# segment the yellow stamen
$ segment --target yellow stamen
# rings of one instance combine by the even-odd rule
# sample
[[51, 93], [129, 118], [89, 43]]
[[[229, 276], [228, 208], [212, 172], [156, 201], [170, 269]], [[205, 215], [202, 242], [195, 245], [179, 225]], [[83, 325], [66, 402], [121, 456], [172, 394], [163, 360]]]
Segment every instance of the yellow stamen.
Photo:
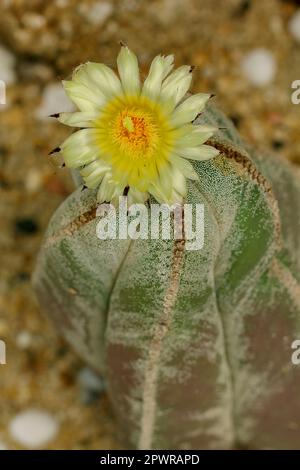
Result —
[[130, 116], [125, 116], [127, 117], [124, 117], [122, 122], [124, 127], [129, 131], [127, 132], [133, 132], [134, 130], [134, 125], [132, 120]]

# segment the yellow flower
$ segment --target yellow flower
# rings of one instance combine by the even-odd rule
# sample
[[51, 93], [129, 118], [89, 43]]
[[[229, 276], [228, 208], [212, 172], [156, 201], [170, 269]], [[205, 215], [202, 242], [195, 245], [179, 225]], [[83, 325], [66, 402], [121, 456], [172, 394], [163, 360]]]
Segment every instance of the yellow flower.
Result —
[[107, 65], [89, 62], [80, 66], [74, 71], [72, 80], [62, 82], [67, 94], [78, 107], [79, 112], [59, 114], [59, 121], [67, 125], [83, 128], [68, 137], [61, 147], [62, 154], [67, 167], [79, 169], [87, 187], [98, 188], [97, 200], [101, 203], [105, 201], [115, 203], [120, 195], [127, 194], [131, 203], [145, 201], [151, 193], [158, 202], [171, 204], [177, 202], [181, 202], [186, 195], [186, 179], [198, 179], [190, 160], [207, 160], [217, 155], [219, 151], [203, 143], [217, 130], [211, 126], [193, 125], [192, 122], [203, 109], [210, 95], [201, 93], [185, 97], [191, 83], [192, 75], [190, 66], [182, 66], [172, 72], [174, 56], [158, 56], [153, 59], [148, 76], [141, 85], [137, 56], [128, 48], [122, 45], [117, 61], [119, 78]]

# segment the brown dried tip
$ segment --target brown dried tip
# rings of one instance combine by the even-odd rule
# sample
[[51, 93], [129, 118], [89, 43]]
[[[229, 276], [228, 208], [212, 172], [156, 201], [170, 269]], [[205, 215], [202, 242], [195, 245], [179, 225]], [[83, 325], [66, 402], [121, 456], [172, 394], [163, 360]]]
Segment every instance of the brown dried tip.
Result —
[[123, 194], [123, 196], [127, 196], [130, 188], [128, 187], [130, 186], [126, 186], [124, 189]]
[[122, 47], [127, 47], [127, 45], [121, 40], [120, 39], [119, 43], [121, 46]]
[[58, 118], [60, 114], [61, 113], [55, 113], [50, 115], [47, 117], [54, 118]]
[[59, 147], [57, 147], [50, 152], [49, 153], [48, 155], [53, 155], [51, 154], [57, 153], [61, 151], [61, 148]]
[[211, 100], [213, 98], [217, 95], [215, 94], [211, 94], [210, 97]]
[[190, 68], [189, 73], [192, 73], [193, 71], [196, 67], [197, 66], [191, 65]]
[[83, 191], [89, 188], [85, 185], [83, 185], [81, 189], [81, 191]]

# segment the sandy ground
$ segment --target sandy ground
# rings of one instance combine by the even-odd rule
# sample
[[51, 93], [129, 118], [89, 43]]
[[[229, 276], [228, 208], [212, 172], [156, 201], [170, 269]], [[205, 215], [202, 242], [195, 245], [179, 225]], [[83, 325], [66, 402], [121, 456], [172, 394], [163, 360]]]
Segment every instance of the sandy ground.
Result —
[[[1, 251], [0, 274], [0, 338], [7, 342], [7, 365], [0, 365], [0, 441], [10, 448], [22, 448], [9, 434], [9, 424], [14, 416], [22, 410], [33, 407], [48, 411], [59, 422], [59, 432], [47, 447], [54, 449], [109, 449], [120, 448], [111, 411], [105, 394], [96, 396], [84, 394], [77, 378], [84, 365], [58, 337], [51, 324], [41, 315], [31, 287], [30, 278], [43, 234], [52, 213], [72, 190], [72, 183], [68, 171], [51, 164], [48, 153], [71, 132], [51, 119], [41, 119], [37, 114], [46, 86], [70, 75], [74, 66], [89, 59], [114, 65], [119, 41], [122, 40], [138, 53], [144, 73], [153, 56], [159, 52], [175, 54], [177, 66], [186, 63], [196, 65], [193, 91], [208, 91], [216, 94], [215, 100], [226, 113], [233, 118], [242, 135], [253, 143], [282, 153], [289, 159], [300, 163], [299, 107], [291, 103], [291, 83], [300, 77], [300, 47], [288, 32], [288, 22], [296, 10], [298, 2], [274, 0], [210, 0], [163, 0], [143, 1], [131, 0], [104, 2], [65, 0], [50, 1], [2, 1], [0, 7], [0, 45], [5, 45], [12, 53], [16, 61], [16, 81], [7, 90], [8, 106], [0, 111], [0, 218], [1, 222], [0, 243]], [[265, 88], [255, 88], [241, 73], [240, 62], [247, 53], [256, 47], [265, 47], [274, 54], [277, 69], [274, 81]], [[103, 5], [97, 10], [91, 10], [95, 3]]]

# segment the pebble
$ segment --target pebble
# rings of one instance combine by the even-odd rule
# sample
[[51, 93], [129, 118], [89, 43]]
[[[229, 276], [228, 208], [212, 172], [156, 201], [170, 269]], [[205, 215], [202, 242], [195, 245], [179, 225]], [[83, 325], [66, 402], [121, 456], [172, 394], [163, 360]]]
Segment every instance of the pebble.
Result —
[[109, 17], [112, 14], [113, 10], [113, 6], [111, 3], [105, 2], [97, 2], [91, 5], [85, 4], [82, 5], [81, 10], [82, 13], [85, 17], [91, 24], [100, 25], [104, 23]]
[[243, 59], [241, 65], [242, 70], [244, 74], [253, 85], [258, 86], [266, 86], [272, 82], [275, 76], [276, 70], [276, 63], [274, 57], [272, 53], [266, 49], [258, 48], [248, 53]]
[[27, 349], [31, 346], [32, 342], [32, 337], [31, 333], [26, 330], [21, 330], [23, 331], [19, 332], [16, 338], [16, 343], [19, 349]]
[[105, 386], [103, 380], [92, 370], [86, 367], [80, 370], [78, 375], [77, 380], [80, 387], [80, 394], [79, 398], [81, 403], [85, 405], [89, 405], [98, 399], [100, 394], [104, 392]]
[[31, 12], [26, 12], [22, 17], [22, 21], [27, 28], [34, 29], [40, 29], [44, 27], [46, 23], [45, 17], [39, 14]]
[[32, 409], [27, 409], [14, 417], [9, 425], [9, 430], [11, 435], [14, 440], [27, 449], [34, 449], [46, 446], [50, 441], [54, 439], [58, 432], [58, 423], [49, 413], [42, 410]]
[[79, 371], [77, 379], [80, 386], [91, 391], [100, 393], [105, 390], [103, 389], [105, 388], [104, 383], [100, 376], [97, 374], [91, 369], [87, 367], [84, 367]]
[[300, 9], [298, 9], [294, 15], [291, 18], [289, 22], [288, 27], [290, 33], [296, 41], [300, 42]]
[[11, 85], [15, 83], [16, 81], [15, 65], [16, 61], [15, 57], [11, 52], [1, 45], [0, 46], [0, 79], [4, 81], [6, 85]]
[[29, 193], [34, 193], [38, 191], [42, 186], [43, 181], [43, 177], [41, 172], [37, 169], [33, 168], [32, 169], [28, 171], [25, 181], [25, 185], [26, 189]]
[[35, 234], [38, 230], [39, 229], [38, 224], [35, 220], [35, 219], [29, 217], [26, 217], [22, 218], [17, 218], [15, 221], [15, 230], [17, 234], [24, 235], [31, 235]]
[[75, 110], [75, 106], [67, 96], [61, 83], [49, 83], [44, 89], [42, 97], [42, 101], [40, 105], [36, 110], [36, 117], [40, 119], [46, 119], [52, 114], [63, 112], [71, 112]]

